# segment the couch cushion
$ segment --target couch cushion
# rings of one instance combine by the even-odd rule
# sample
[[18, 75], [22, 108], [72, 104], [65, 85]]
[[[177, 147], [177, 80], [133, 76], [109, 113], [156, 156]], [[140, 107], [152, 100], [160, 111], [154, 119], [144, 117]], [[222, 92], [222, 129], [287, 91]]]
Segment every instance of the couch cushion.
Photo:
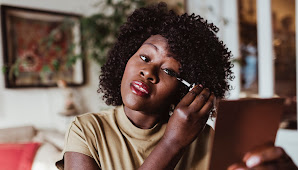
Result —
[[49, 143], [56, 147], [58, 150], [62, 151], [64, 147], [64, 137], [65, 135], [56, 130], [44, 129], [40, 129], [37, 134], [33, 139], [34, 142]]
[[30, 142], [35, 135], [37, 134], [37, 130], [32, 126], [23, 126], [21, 127], [16, 127], [10, 128], [0, 129], [0, 143], [19, 143]]
[[57, 166], [56, 168], [55, 163], [61, 156], [61, 152], [53, 145], [49, 143], [46, 142], [41, 145], [36, 153], [32, 166], [32, 169], [30, 170], [57, 170]]
[[26, 143], [22, 144], [18, 143], [20, 144], [0, 144], [0, 169], [7, 170], [31, 170], [34, 157], [40, 145], [39, 143]]

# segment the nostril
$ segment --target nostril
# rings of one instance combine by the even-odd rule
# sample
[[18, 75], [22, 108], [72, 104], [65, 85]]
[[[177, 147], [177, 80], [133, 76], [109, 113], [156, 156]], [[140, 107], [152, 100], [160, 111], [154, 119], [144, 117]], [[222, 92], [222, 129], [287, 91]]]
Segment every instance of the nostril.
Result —
[[149, 77], [148, 79], [149, 81], [153, 81], [153, 78]]
[[142, 77], [148, 81], [152, 82], [152, 83], [156, 82], [156, 78], [157, 78], [155, 74], [150, 71], [146, 70], [140, 70], [140, 73], [139, 73], [141, 77]]

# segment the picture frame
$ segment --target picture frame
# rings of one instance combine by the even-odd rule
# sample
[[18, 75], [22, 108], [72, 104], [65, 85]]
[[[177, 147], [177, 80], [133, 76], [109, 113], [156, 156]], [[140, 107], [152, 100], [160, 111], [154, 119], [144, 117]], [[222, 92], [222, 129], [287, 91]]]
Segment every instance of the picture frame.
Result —
[[4, 66], [3, 67], [3, 71], [5, 75], [5, 88], [12, 88], [35, 87], [57, 87], [57, 82], [60, 80], [66, 81], [67, 86], [82, 86], [85, 82], [85, 76], [83, 54], [83, 48], [81, 44], [81, 33], [80, 20], [81, 16], [76, 14], [58, 12], [35, 9], [5, 5], [1, 5], [1, 23], [2, 33], [3, 55]]

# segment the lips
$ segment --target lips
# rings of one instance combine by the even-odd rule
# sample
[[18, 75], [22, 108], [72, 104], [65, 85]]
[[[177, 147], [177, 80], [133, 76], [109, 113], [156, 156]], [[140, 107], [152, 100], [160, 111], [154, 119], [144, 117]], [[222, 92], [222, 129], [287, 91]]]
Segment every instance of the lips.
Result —
[[150, 94], [150, 88], [144, 83], [140, 81], [133, 81], [130, 85], [130, 87], [133, 93], [139, 96], [146, 96]]

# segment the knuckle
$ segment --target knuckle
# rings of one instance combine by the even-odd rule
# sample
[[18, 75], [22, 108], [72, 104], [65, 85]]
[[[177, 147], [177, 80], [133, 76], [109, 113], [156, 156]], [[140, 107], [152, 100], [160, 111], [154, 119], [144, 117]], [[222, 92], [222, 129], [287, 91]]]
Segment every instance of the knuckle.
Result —
[[180, 114], [184, 112], [184, 109], [180, 108], [182, 107], [178, 107], [175, 109], [178, 114]]
[[207, 100], [208, 98], [209, 97], [205, 94], [201, 94], [200, 93], [199, 98], [203, 100]]
[[186, 114], [182, 117], [185, 122], [190, 122], [192, 119], [192, 115], [190, 114]]
[[193, 89], [198, 91], [202, 91], [203, 89], [203, 87], [199, 85], [196, 85]]
[[205, 93], [209, 95], [210, 95], [210, 90], [207, 88], [206, 87], [203, 91], [203, 93]]
[[281, 156], [285, 155], [286, 154], [285, 150], [281, 147], [275, 147], [275, 152]]
[[192, 120], [192, 114], [184, 109], [180, 108], [177, 108], [176, 111], [180, 118], [182, 118], [182, 120], [188, 122]]
[[206, 104], [209, 109], [210, 107], [210, 109], [214, 106], [213, 102], [207, 102]]
[[215, 95], [212, 93], [210, 96], [210, 97], [213, 101], [215, 99]]
[[281, 147], [277, 146], [275, 147], [276, 151], [283, 153], [285, 153], [284, 149]]
[[194, 88], [190, 91], [190, 94], [195, 95], [195, 96], [201, 93], [202, 89], [203, 91], [202, 87], [198, 86], [194, 86], [196, 87]]
[[198, 94], [196, 92], [192, 90], [193, 91], [188, 92], [192, 95], [195, 96]]
[[186, 113], [185, 109], [181, 108], [177, 108], [176, 111], [178, 115], [185, 115], [187, 112]]
[[208, 116], [209, 118], [210, 110], [211, 109], [203, 109], [205, 110], [201, 110], [197, 113], [202, 117]]

